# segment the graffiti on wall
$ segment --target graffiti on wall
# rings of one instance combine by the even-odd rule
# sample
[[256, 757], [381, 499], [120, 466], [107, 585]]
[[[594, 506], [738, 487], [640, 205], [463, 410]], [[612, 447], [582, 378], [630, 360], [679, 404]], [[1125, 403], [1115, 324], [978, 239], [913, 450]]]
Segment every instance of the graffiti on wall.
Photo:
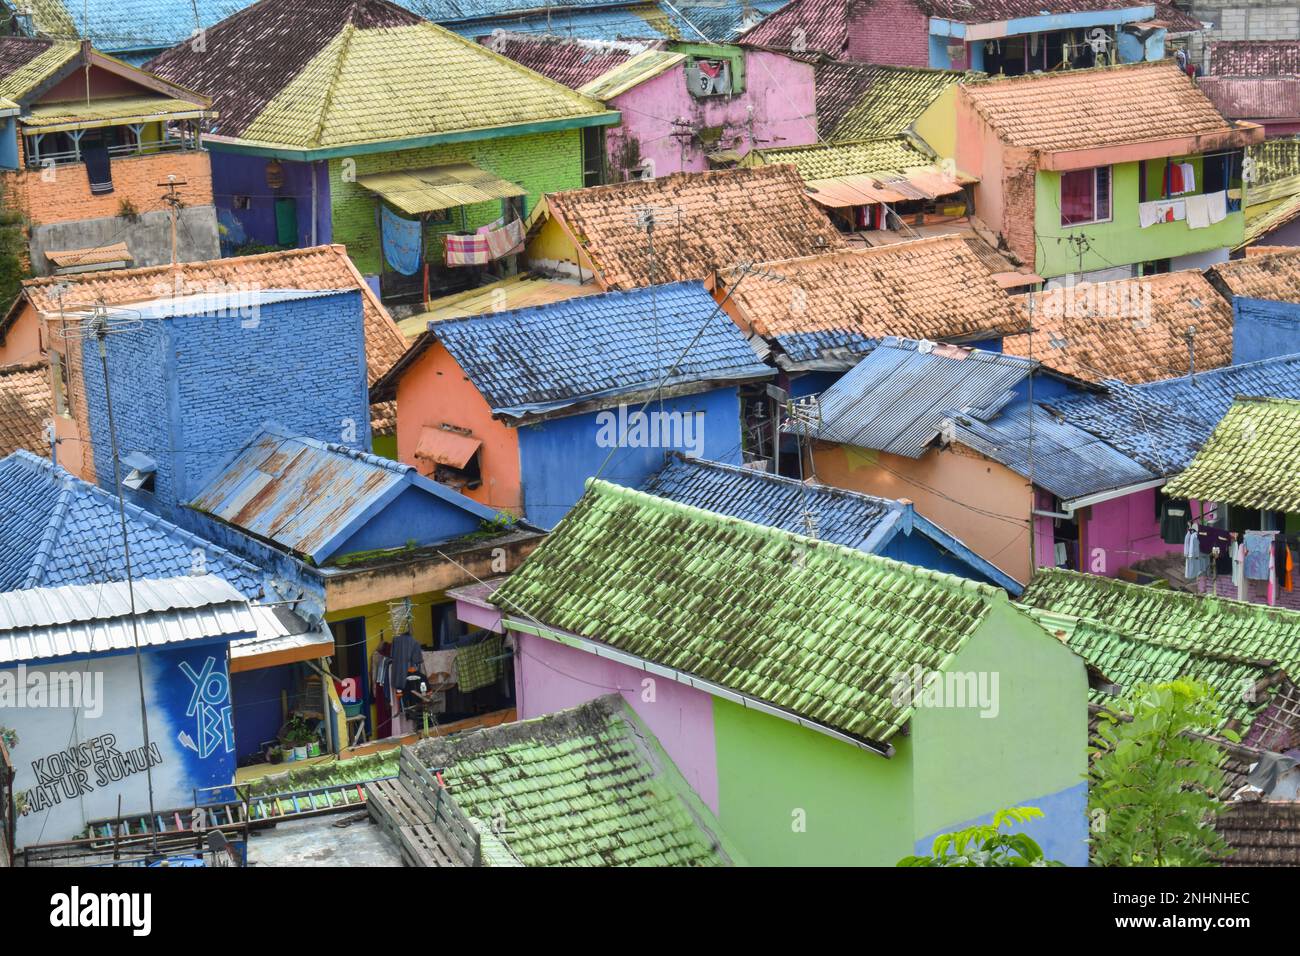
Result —
[[186, 747], [205, 759], [216, 753], [232, 753], [235, 746], [228, 678], [223, 663], [212, 657], [207, 657], [197, 672], [188, 661], [181, 661], [178, 667], [193, 687], [185, 715], [194, 722], [194, 737], [184, 729], [178, 732], [178, 740]]

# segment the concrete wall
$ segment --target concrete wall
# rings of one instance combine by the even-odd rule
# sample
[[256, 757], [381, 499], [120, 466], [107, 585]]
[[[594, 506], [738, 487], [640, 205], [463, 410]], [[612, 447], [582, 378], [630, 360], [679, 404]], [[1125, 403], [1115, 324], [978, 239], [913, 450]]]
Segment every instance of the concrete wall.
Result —
[[[225, 461], [229, 460], [264, 422], [275, 421], [296, 434], [369, 448], [369, 414], [360, 293], [353, 292], [261, 304], [257, 317], [229, 314], [180, 316], [166, 321], [149, 320], [138, 330], [108, 337], [108, 357], [121, 453], [144, 452], [159, 462], [154, 494], [140, 496], [137, 503], [168, 516], [174, 506], [190, 499]], [[92, 350], [83, 362], [91, 436], [97, 461], [110, 462], [102, 369]], [[99, 468], [100, 483], [112, 483], [112, 469]]]
[[[613, 433], [620, 408], [552, 419], [518, 428], [523, 510], [529, 521], [548, 529], [554, 526], [583, 494], [586, 479], [599, 473], [603, 479], [635, 488], [663, 466], [666, 452], [680, 450], [704, 459], [740, 464], [742, 444], [739, 395], [735, 387], [654, 402], [645, 409], [645, 415], [680, 415], [683, 426], [675, 436], [686, 440], [674, 443], [657, 440], [640, 445], [629, 426], [627, 443], [612, 447], [602, 435]], [[642, 406], [639, 401], [626, 409], [629, 423]], [[650, 418], [651, 423], [665, 419]]]
[[[96, 705], [87, 697], [36, 706], [34, 697], [19, 707], [5, 707], [0, 723], [18, 734], [11, 752], [16, 770], [15, 789], [26, 808], [17, 823], [17, 846], [76, 838], [90, 819], [117, 816], [119, 801], [123, 813], [148, 813], [146, 764], [152, 769], [156, 810], [193, 806], [195, 787], [221, 786], [233, 781], [235, 748], [226, 665], [228, 639], [147, 650], [142, 658], [151, 747], [144, 750], [135, 657], [128, 653], [28, 667], [26, 681], [65, 675], [98, 690]], [[7, 667], [5, 676], [14, 680], [17, 670]]]
[[[579, 188], [583, 186], [582, 131], [577, 129], [556, 132], [506, 137], [382, 153], [360, 154], [355, 157], [329, 160], [329, 190], [332, 220], [331, 241], [344, 244], [361, 273], [376, 274], [380, 268], [381, 254], [376, 216], [376, 196], [356, 183], [356, 177], [370, 173], [416, 168], [467, 161], [527, 189], [527, 210], [531, 210], [544, 193]], [[453, 210], [452, 222], [443, 225], [431, 224], [426, 227], [426, 254], [432, 264], [443, 262], [442, 234], [460, 229], [460, 210]], [[464, 208], [470, 230], [494, 221], [502, 214], [499, 200]]]
[[[622, 113], [622, 125], [609, 130], [606, 137], [610, 182], [636, 178], [634, 168], [648, 160], [656, 177], [676, 172], [701, 172], [710, 168], [705, 153], [717, 149], [734, 149], [747, 154], [752, 148], [807, 145], [817, 141], [813, 65], [772, 53], [753, 50], [744, 52], [744, 91], [734, 96], [695, 97], [688, 91], [685, 75], [686, 61], [614, 98], [608, 104]], [[717, 145], [705, 146], [699, 134], [707, 129], [718, 133]], [[734, 47], [717, 47], [718, 55], [739, 51]]]
[[825, 484], [894, 499], [912, 499], [918, 512], [962, 541], [973, 551], [1024, 584], [1030, 575], [1029, 537], [1030, 495], [1027, 480], [999, 464], [959, 445], [928, 452], [919, 460], [841, 445], [814, 444], [816, 474]]
[[1208, 44], [1217, 40], [1249, 40], [1300, 39], [1300, 5], [1274, 0], [1192, 0], [1189, 13], [1197, 19], [1214, 23], [1213, 29], [1192, 35], [1189, 46], [1194, 61], [1208, 67]]
[[1233, 299], [1233, 365], [1300, 352], [1300, 304], [1296, 303], [1249, 298], [1238, 296]]
[[[44, 254], [48, 251], [61, 251], [90, 248], [125, 242], [132, 257], [131, 266], [141, 267], [170, 264], [172, 260], [170, 212], [165, 211], [142, 212], [136, 220], [129, 220], [116, 216], [32, 226], [29, 250], [33, 271], [36, 275], [46, 275], [56, 271]], [[216, 210], [211, 204], [182, 208], [177, 218], [176, 237], [177, 243], [176, 262], [206, 261], [217, 258], [221, 255]]]

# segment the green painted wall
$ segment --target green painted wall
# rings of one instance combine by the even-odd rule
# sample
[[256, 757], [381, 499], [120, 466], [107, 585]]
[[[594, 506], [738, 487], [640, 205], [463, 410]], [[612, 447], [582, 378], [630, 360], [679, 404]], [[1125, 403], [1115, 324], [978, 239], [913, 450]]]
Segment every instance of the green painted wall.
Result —
[[912, 719], [912, 731], [915, 803], [914, 834], [917, 838], [1027, 800], [1080, 785], [1086, 772], [1087, 734], [1087, 677], [1084, 662], [1061, 643], [1048, 637], [1029, 617], [1000, 601], [957, 657], [952, 670], [964, 673], [998, 673], [997, 716], [985, 718], [977, 708], [918, 708]]
[[[1060, 172], [1039, 170], [1036, 178], [1035, 229], [1037, 239], [1036, 272], [1047, 278], [1080, 272], [1090, 272], [1129, 264], [1174, 257], [1237, 245], [1243, 240], [1244, 216], [1241, 212], [1231, 213], [1221, 222], [1202, 229], [1189, 229], [1186, 222], [1158, 223], [1142, 230], [1138, 219], [1139, 189], [1139, 164], [1132, 162], [1113, 166], [1112, 218], [1110, 222], [1063, 228], [1060, 222]], [[1162, 163], [1148, 163], [1149, 196], [1157, 197]], [[1078, 249], [1067, 239], [1081, 235], [1088, 239], [1088, 248], [1080, 259]], [[1200, 177], [1199, 157], [1195, 162]]]
[[[352, 259], [363, 274], [375, 275], [381, 266], [376, 214], [376, 197], [354, 181], [344, 181], [345, 163], [354, 162], [356, 175], [468, 161], [508, 181], [516, 182], [528, 191], [527, 210], [531, 211], [543, 194], [583, 186], [582, 131], [572, 130], [439, 145], [417, 149], [359, 155], [349, 160], [337, 159], [329, 160], [332, 241], [345, 244]], [[459, 210], [451, 210], [453, 220], [447, 224], [430, 223], [426, 230], [426, 252], [431, 262], [442, 260], [441, 234], [461, 229]], [[470, 230], [492, 222], [502, 214], [499, 200], [465, 208]]]
[[[753, 866], [817, 865], [892, 865], [912, 851], [912, 759], [908, 738], [896, 737], [896, 756], [887, 759], [794, 724], [715, 697], [714, 720], [719, 788], [718, 821]], [[795, 812], [802, 810], [805, 832], [794, 830]]]

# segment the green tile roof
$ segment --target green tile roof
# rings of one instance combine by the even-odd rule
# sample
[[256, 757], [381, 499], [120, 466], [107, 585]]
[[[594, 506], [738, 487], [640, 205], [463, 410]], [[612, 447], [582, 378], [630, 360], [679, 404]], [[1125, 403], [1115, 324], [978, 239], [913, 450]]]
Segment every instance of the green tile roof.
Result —
[[994, 601], [1008, 600], [999, 589], [592, 480], [583, 498], [492, 598], [511, 621], [535, 622], [597, 641], [635, 657], [694, 676], [817, 725], [869, 743], [885, 744], [909, 718], [912, 709], [890, 699], [898, 678], [918, 665], [926, 671], [943, 670], [985, 619]]
[[1238, 397], [1186, 469], [1170, 481], [1164, 490], [1169, 496], [1232, 504], [1244, 508], [1300, 513], [1300, 470], [1297, 459], [1300, 431], [1300, 401], [1274, 398]]
[[1059, 569], [1041, 569], [1036, 572], [1021, 598], [1023, 606], [1104, 622], [1108, 627], [1158, 644], [1243, 660], [1274, 661], [1290, 674], [1300, 673], [1300, 612], [1134, 584], [1100, 576]]
[[[1199, 648], [1185, 640], [1150, 639], [1101, 622], [1034, 609], [1029, 613], [1050, 632], [1054, 633], [1109, 682], [1126, 690], [1139, 684], [1166, 682], [1181, 678], [1190, 678], [1206, 683], [1220, 692], [1226, 722], [1235, 721], [1241, 726], [1248, 725], [1253, 715], [1264, 709], [1278, 688], [1264, 685], [1280, 669], [1271, 662], [1239, 657]], [[1110, 699], [1110, 694], [1095, 688], [1090, 692], [1093, 703], [1101, 704]], [[1249, 688], [1259, 688], [1254, 700], [1248, 700], [1244, 691]]]
[[443, 779], [459, 807], [500, 842], [485, 841], [485, 859], [498, 865], [516, 860], [530, 866], [603, 866], [607, 865], [714, 866], [744, 862], [721, 835], [716, 819], [694, 792], [639, 717], [615, 694], [540, 718], [444, 738], [431, 738], [415, 746], [415, 755], [426, 767], [442, 770]]
[[891, 136], [868, 140], [755, 150], [746, 157], [745, 165], [788, 163], [794, 165], [805, 182], [849, 176], [894, 172], [931, 165], [934, 161], [903, 136]]
[[604, 115], [603, 105], [431, 23], [375, 29], [362, 29], [349, 23], [264, 106], [238, 136], [243, 142], [308, 150], [336, 148]]
[[940, 70], [888, 67], [867, 67], [868, 71], [878, 71], [866, 91], [849, 106], [827, 139], [833, 141], [851, 141], [901, 133], [914, 124], [943, 91], [960, 80], [961, 73]]
[[677, 65], [686, 59], [685, 54], [664, 50], [650, 49], [637, 54], [622, 64], [613, 68], [580, 88], [582, 94], [598, 100], [609, 100]]
[[67, 41], [54, 41], [49, 47], [6, 74], [0, 80], [0, 97], [11, 100], [18, 100], [52, 76], [71, 59], [79, 54], [80, 43]]

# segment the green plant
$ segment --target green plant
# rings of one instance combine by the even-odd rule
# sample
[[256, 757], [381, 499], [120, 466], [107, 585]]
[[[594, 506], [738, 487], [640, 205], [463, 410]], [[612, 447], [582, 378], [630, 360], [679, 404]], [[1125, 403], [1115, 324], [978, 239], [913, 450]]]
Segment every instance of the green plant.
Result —
[[1039, 844], [1025, 833], [1002, 833], [1003, 827], [1043, 817], [1042, 811], [1034, 807], [1024, 806], [996, 811], [990, 824], [980, 824], [938, 836], [933, 843], [930, 856], [906, 856], [896, 864], [901, 867], [1054, 867], [1065, 865], [1059, 861], [1047, 860]]
[[0, 188], [0, 306], [7, 309], [21, 291], [21, 281], [30, 275], [27, 259], [24, 217], [7, 203], [2, 188]]
[[118, 217], [122, 218], [132, 223], [139, 222], [141, 217], [138, 209], [134, 203], [128, 198], [124, 197], [119, 200], [118, 209]]
[[300, 714], [293, 714], [286, 724], [281, 736], [286, 745], [292, 747], [302, 747], [310, 743], [316, 736], [310, 722]]
[[1182, 679], [1166, 683], [1137, 686], [1101, 714], [1101, 720], [1090, 749], [1089, 800], [1093, 862], [1109, 866], [1207, 866], [1231, 852], [1213, 826], [1213, 818], [1225, 808], [1217, 796], [1226, 785], [1222, 768], [1226, 755], [1215, 742], [1199, 734], [1216, 733], [1235, 742], [1238, 735], [1221, 728], [1223, 717], [1216, 693], [1203, 683]]

